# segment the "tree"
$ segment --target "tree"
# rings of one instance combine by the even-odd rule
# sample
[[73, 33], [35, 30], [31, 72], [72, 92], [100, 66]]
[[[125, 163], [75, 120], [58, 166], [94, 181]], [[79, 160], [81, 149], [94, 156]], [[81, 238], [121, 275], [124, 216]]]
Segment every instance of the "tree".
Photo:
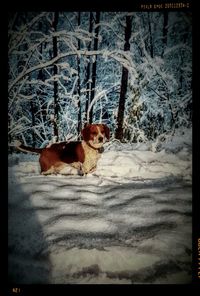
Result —
[[[125, 104], [127, 88], [128, 80], [128, 72], [127, 68], [123, 67], [122, 66], [122, 71], [121, 86], [119, 103], [117, 119], [117, 128], [115, 134], [116, 139], [122, 140], [123, 138], [123, 124], [124, 116]], [[130, 16], [126, 16], [125, 36], [124, 52], [125, 51], [129, 51], [130, 49], [130, 45], [129, 40], [131, 36], [132, 17]]]
[[163, 50], [161, 55], [163, 58], [165, 48], [167, 47], [167, 41], [168, 25], [168, 11], [164, 11], [163, 18], [164, 19], [163, 22]]
[[148, 21], [149, 31], [149, 35], [150, 41], [149, 39], [150, 49], [150, 53], [152, 59], [154, 57], [153, 42], [152, 33], [151, 24], [152, 22], [151, 21], [150, 12], [148, 12]]
[[[59, 117], [59, 104], [58, 99], [59, 101], [58, 94], [58, 83], [57, 79], [58, 69], [56, 64], [53, 65], [54, 84], [54, 115], [52, 119], [53, 126], [54, 130], [54, 135], [57, 142], [59, 139], [58, 125]], [[56, 58], [58, 54], [57, 36], [53, 36], [53, 58]], [[58, 23], [59, 12], [58, 14], [57, 10], [54, 14], [54, 17], [52, 25], [54, 32], [56, 32]]]
[[30, 106], [30, 110], [32, 118], [32, 144], [34, 148], [36, 145], [36, 139], [34, 130], [35, 124], [35, 108], [34, 103], [31, 99]]
[[[91, 83], [90, 78], [91, 74], [91, 56], [87, 64], [86, 71], [86, 76], [85, 80], [86, 86], [86, 96], [85, 113], [85, 121], [87, 121], [87, 117], [88, 109], [90, 101], [91, 93]], [[91, 34], [93, 30], [93, 14], [94, 13], [90, 12], [89, 27], [89, 33]], [[92, 38], [89, 42], [87, 50], [89, 51], [91, 50], [92, 40]]]
[[[90, 102], [91, 104], [94, 99], [95, 94], [96, 78], [97, 60], [97, 56], [94, 56], [95, 59], [92, 65], [92, 76], [91, 91]], [[97, 12], [96, 13], [95, 25], [96, 24], [95, 30], [94, 47], [93, 46], [94, 51], [97, 51], [98, 49], [98, 45], [99, 27], [100, 17], [100, 13], [99, 11]], [[93, 106], [90, 110], [89, 117], [89, 123], [92, 123], [93, 119]]]
[[[77, 118], [78, 123], [77, 127], [78, 137], [79, 141], [81, 138], [82, 121], [82, 117], [81, 100], [81, 94], [80, 77], [81, 73], [80, 64], [80, 58], [81, 57], [77, 56], [77, 60], [78, 76], [77, 88], [78, 100], [78, 120]], [[80, 27], [81, 23], [81, 12], [78, 12], [78, 27]], [[79, 38], [78, 40], [78, 50], [82, 49], [81, 48], [81, 43]]]

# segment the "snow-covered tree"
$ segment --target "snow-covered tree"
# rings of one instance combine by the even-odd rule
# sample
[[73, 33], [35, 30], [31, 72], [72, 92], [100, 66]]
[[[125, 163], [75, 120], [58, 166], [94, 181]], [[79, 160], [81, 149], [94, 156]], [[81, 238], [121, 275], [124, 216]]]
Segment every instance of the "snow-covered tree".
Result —
[[[124, 116], [121, 121], [121, 130], [124, 136], [119, 139], [126, 141], [145, 141], [149, 139], [155, 139], [163, 133], [174, 133], [175, 129], [182, 127], [190, 127], [192, 123], [192, 59], [191, 14], [187, 12], [160, 12], [58, 12], [18, 12], [9, 14], [8, 33], [8, 55], [9, 59], [8, 70], [8, 122], [9, 142], [19, 138], [23, 143], [41, 147], [50, 141], [70, 139], [80, 139], [80, 130], [86, 121], [108, 123], [114, 138], [119, 119], [118, 115], [120, 94], [123, 84], [127, 82]], [[124, 34], [127, 23], [127, 17], [131, 19], [129, 42], [130, 47], [127, 51], [124, 46]], [[125, 78], [126, 82], [122, 82], [122, 68], [127, 74]]]

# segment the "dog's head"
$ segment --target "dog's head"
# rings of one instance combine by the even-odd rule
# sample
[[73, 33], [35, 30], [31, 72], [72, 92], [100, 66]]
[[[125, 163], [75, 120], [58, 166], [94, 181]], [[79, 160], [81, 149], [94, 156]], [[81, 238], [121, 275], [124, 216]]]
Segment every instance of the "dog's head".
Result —
[[106, 141], [106, 137], [109, 141], [110, 135], [110, 131], [108, 127], [104, 124], [87, 124], [83, 130], [82, 131], [82, 136], [84, 141], [89, 143], [89, 145], [96, 149], [97, 149], [101, 148]]

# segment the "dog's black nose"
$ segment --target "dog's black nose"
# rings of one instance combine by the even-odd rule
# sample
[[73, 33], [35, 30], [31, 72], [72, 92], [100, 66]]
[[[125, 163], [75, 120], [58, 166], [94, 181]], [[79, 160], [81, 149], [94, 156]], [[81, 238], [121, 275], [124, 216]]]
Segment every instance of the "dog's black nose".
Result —
[[103, 137], [99, 137], [98, 139], [100, 144], [101, 143], [103, 142]]

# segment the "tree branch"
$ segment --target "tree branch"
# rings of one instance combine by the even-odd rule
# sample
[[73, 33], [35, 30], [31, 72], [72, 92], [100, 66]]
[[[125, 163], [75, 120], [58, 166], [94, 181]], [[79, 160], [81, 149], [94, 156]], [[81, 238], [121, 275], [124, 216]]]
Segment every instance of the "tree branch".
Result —
[[[18, 75], [19, 76], [15, 78], [13, 82], [11, 82], [8, 88], [8, 93], [10, 93], [14, 86], [21, 80], [26, 76], [30, 74], [35, 71], [52, 66], [54, 64], [61, 59], [69, 56], [78, 55], [85, 55], [89, 56], [96, 55], [101, 55], [104, 57], [108, 57], [112, 58], [121, 63], [123, 63], [123, 67], [127, 68], [128, 70], [129, 66], [128, 65], [130, 62], [124, 54], [124, 57], [118, 57], [117, 52], [105, 52], [104, 50], [90, 51], [82, 50], [78, 50], [80, 51], [72, 52], [71, 52], [60, 54], [54, 58], [49, 61], [42, 63], [41, 63], [26, 70], [22, 71], [22, 73]], [[120, 55], [122, 55], [122, 52], [120, 52]]]

